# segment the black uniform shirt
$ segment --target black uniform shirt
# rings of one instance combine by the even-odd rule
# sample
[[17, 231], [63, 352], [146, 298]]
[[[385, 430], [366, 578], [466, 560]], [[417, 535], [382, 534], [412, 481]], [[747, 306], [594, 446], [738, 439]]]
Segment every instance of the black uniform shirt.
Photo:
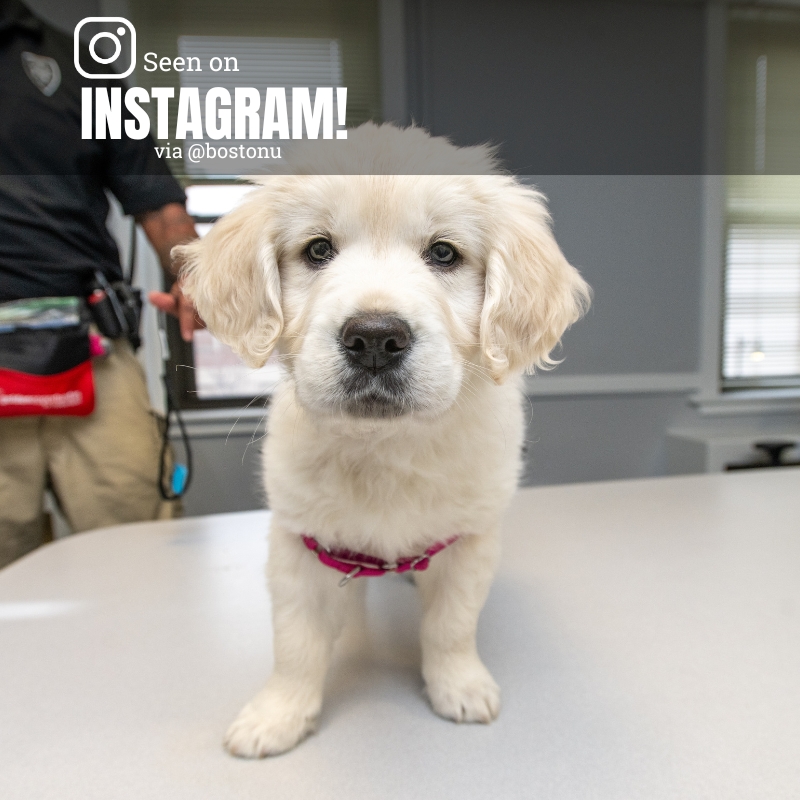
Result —
[[27, 297], [84, 295], [94, 270], [100, 269], [113, 281], [122, 276], [118, 250], [105, 225], [110, 206], [104, 189], [112, 191], [128, 215], [157, 209], [170, 202], [185, 202], [185, 194], [163, 161], [155, 155], [153, 138], [134, 140], [123, 135], [121, 139], [89, 140], [81, 139], [81, 87], [85, 86], [121, 85], [121, 81], [86, 80], [73, 67], [73, 40], [36, 18], [17, 0], [0, 0], [0, 302]]

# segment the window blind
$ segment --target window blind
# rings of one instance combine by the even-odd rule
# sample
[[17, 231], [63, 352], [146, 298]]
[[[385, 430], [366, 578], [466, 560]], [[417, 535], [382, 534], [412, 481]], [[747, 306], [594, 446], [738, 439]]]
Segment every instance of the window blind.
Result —
[[774, 383], [782, 383], [779, 379], [800, 378], [800, 224], [735, 223], [728, 226], [725, 292], [725, 315], [723, 377], [733, 385], [744, 382], [764, 383], [763, 379], [774, 379]]
[[[236, 71], [185, 71], [180, 74], [181, 86], [198, 88], [202, 108], [207, 91], [214, 87], [226, 88], [233, 97], [236, 87], [252, 87], [257, 89], [263, 105], [266, 89], [270, 87], [285, 87], [287, 94], [288, 120], [292, 119], [291, 86], [310, 87], [312, 102], [316, 86], [342, 86], [342, 68], [339, 43], [336, 39], [227, 36], [179, 36], [178, 41], [179, 54], [185, 58], [198, 57], [200, 64], [208, 65], [213, 57], [235, 59]], [[192, 177], [223, 175], [231, 171], [231, 162], [215, 158], [203, 158], [196, 162], [185, 160], [185, 172]], [[254, 174], [266, 171], [264, 161], [238, 158], [233, 165], [236, 172], [242, 174]], [[291, 142], [277, 140], [246, 140], [246, 144], [270, 144], [285, 148]], [[216, 145], [232, 144], [233, 140], [211, 142]], [[338, 119], [335, 99], [333, 118]]]
[[202, 64], [208, 64], [213, 57], [236, 57], [238, 71], [223, 71], [181, 72], [182, 85], [199, 87], [201, 99], [207, 90], [216, 86], [228, 88], [233, 93], [235, 86], [252, 86], [263, 92], [267, 87], [318, 86], [342, 86], [342, 70], [339, 43], [336, 39], [312, 38], [226, 36], [183, 36], [178, 37], [178, 53], [184, 57], [197, 56]]

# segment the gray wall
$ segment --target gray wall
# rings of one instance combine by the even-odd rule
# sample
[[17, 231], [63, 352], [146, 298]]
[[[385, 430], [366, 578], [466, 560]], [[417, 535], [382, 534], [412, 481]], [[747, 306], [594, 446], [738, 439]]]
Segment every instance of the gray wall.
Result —
[[487, 141], [500, 142], [507, 166], [518, 174], [696, 174], [702, 170], [704, 8], [701, 2], [574, 0], [406, 0], [409, 115], [434, 133], [451, 136], [459, 145]]
[[530, 180], [547, 195], [559, 244], [570, 262], [579, 269], [595, 291], [590, 314], [566, 333], [563, 342], [564, 363], [557, 368], [558, 375], [676, 372], [691, 372], [699, 367], [702, 219], [702, 178], [696, 175], [531, 176]]
[[193, 482], [183, 501], [185, 515], [190, 516], [246, 510], [264, 507], [266, 503], [261, 477], [260, 458], [261, 451], [260, 430], [250, 434], [242, 435], [195, 436], [192, 441], [193, 461]]
[[549, 198], [557, 238], [569, 260], [580, 269], [595, 291], [590, 314], [565, 335], [556, 376], [585, 376], [584, 395], [531, 396], [524, 484], [540, 484], [659, 475], [666, 472], [666, 430], [691, 415], [686, 393], [594, 394], [587, 388], [595, 377], [693, 373], [700, 367], [702, 241], [705, 17], [702, 3], [644, 2], [635, 3], [574, 0], [482, 3], [477, 0], [410, 0], [405, 4], [410, 116], [435, 132], [465, 144], [494, 141], [508, 167], [537, 185]]
[[[414, 121], [461, 144], [496, 142], [506, 165], [548, 195], [557, 237], [568, 259], [580, 269], [595, 291], [590, 314], [565, 335], [561, 355], [565, 359], [551, 377], [574, 379], [578, 387], [555, 394], [531, 390], [524, 485], [657, 476], [667, 472], [667, 434], [672, 428], [746, 426], [767, 432], [788, 422], [785, 415], [712, 420], [701, 418], [689, 400], [695, 389], [683, 385], [700, 370], [703, 315], [703, 164], [708, 155], [707, 106], [720, 107], [720, 97], [704, 97], [707, 69], [722, 71], [721, 63], [706, 64], [706, 8], [703, 2], [564, 0], [383, 0], [385, 67], [385, 116], [403, 122]], [[232, 503], [233, 492], [199, 478], [195, 497], [216, 494], [217, 502]], [[228, 487], [246, 480], [243, 468], [226, 455]], [[209, 502], [189, 500], [187, 508], [206, 508]]]
[[526, 446], [526, 468], [521, 482], [525, 485], [538, 485], [664, 475], [667, 469], [666, 430], [687, 413], [686, 395], [632, 394], [614, 394], [601, 396], [565, 396], [553, 398], [529, 397], [529, 421]]
[[[699, 369], [701, 304], [702, 204], [702, 178], [696, 175], [682, 176], [570, 176], [539, 176], [531, 179], [549, 198], [556, 236], [568, 260], [579, 268], [594, 289], [593, 305], [586, 317], [565, 334], [560, 355], [564, 360], [552, 375], [587, 376], [605, 376], [692, 373]], [[689, 423], [696, 415], [688, 405], [688, 393], [594, 394], [531, 397], [524, 485], [534, 485], [661, 475], [666, 473], [666, 432], [672, 426]]]

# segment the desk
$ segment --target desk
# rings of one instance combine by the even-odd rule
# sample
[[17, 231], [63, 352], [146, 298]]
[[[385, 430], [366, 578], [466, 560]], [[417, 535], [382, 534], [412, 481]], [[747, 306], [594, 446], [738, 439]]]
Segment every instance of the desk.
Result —
[[0, 572], [0, 795], [6, 800], [142, 800], [390, 798], [710, 799], [800, 797], [800, 469], [779, 470], [539, 488], [519, 491], [506, 520], [502, 566], [481, 619], [479, 637], [482, 656], [503, 689], [503, 712], [493, 726], [458, 726], [435, 717], [423, 698], [416, 636], [419, 614], [413, 587], [397, 576], [371, 580], [368, 605], [373, 640], [367, 652], [342, 654], [333, 670], [318, 733], [288, 755], [253, 763], [232, 758], [221, 747], [222, 732], [268, 675], [271, 658], [269, 604], [263, 580], [268, 512], [257, 512], [124, 526], [74, 536], [41, 549]]

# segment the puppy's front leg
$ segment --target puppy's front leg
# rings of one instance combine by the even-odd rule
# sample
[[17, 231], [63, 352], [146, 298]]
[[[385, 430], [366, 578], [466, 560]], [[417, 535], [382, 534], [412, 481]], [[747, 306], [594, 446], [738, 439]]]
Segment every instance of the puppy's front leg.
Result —
[[499, 537], [495, 531], [487, 535], [468, 535], [433, 558], [427, 571], [416, 573], [416, 580], [421, 592], [424, 610], [421, 634], [423, 676], [431, 703], [435, 711], [442, 716], [460, 722], [490, 722], [498, 716], [500, 705], [500, 689], [478, 656], [476, 642], [478, 616], [485, 602], [495, 570], [499, 551]]
[[290, 534], [273, 523], [270, 535], [270, 551], [268, 572], [273, 614], [275, 666], [266, 686], [245, 706], [226, 734], [225, 745], [232, 754], [243, 757], [259, 758], [284, 752], [292, 748], [313, 730], [321, 709], [323, 686], [334, 642], [341, 630], [348, 605], [358, 600], [359, 588], [353, 585], [341, 588], [337, 585], [341, 575], [321, 565], [297, 535]]

